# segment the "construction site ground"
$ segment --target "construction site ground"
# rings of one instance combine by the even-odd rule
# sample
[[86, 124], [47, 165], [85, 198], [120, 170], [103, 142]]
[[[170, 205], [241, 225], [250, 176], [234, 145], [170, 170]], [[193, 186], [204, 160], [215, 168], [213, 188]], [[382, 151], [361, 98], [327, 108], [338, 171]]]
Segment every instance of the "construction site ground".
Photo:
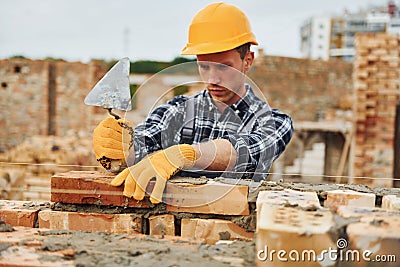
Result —
[[[255, 254], [254, 242], [244, 241], [223, 241], [218, 244], [210, 245], [194, 240], [179, 237], [138, 235], [116, 234], [109, 234], [102, 232], [90, 232], [59, 230], [52, 230], [36, 228], [14, 227], [12, 232], [0, 232], [0, 266], [254, 266]], [[0, 231], [12, 230], [3, 226]]]

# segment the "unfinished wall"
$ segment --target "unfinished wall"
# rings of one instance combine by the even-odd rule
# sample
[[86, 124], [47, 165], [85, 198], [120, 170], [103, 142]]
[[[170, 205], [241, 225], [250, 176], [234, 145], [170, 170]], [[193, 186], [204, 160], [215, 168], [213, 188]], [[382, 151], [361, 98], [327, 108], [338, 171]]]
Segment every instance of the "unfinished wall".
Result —
[[45, 61], [34, 61], [19, 59], [8, 59], [0, 61], [0, 105], [2, 110], [0, 114], [0, 126], [2, 130], [0, 133], [0, 152], [8, 148], [18, 144], [28, 136], [35, 135], [45, 135], [48, 131], [48, 123], [41, 123], [48, 120], [48, 90], [47, 92], [48, 78], [49, 62]]
[[[355, 116], [354, 165], [354, 176], [381, 178], [393, 177], [394, 149], [396, 106], [398, 98], [398, 83], [399, 75], [398, 71], [399, 63], [399, 39], [396, 35], [378, 34], [358, 34], [355, 41], [356, 57], [354, 64], [354, 80], [356, 104], [354, 108]], [[365, 179], [359, 179], [355, 181], [374, 186], [392, 186], [393, 183], [392, 179], [381, 179], [377, 180]]]
[[352, 64], [341, 60], [326, 61], [283, 57], [267, 56], [260, 50], [249, 76], [260, 88], [267, 98], [268, 103], [273, 107], [278, 108], [291, 115], [295, 121], [314, 121], [322, 119], [329, 110], [339, 108], [347, 96], [352, 94], [353, 87], [352, 80]]
[[0, 116], [0, 126], [2, 130], [0, 134], [0, 153], [22, 142], [27, 137], [37, 135], [65, 135], [68, 130], [78, 131], [82, 130], [86, 132], [89, 130], [88, 126], [91, 122], [91, 115], [92, 109], [83, 105], [83, 99], [100, 77], [105, 74], [106, 68], [99, 62], [92, 62], [88, 64], [73, 62], [20, 59], [6, 59], [0, 61], [0, 105], [2, 109]]
[[86, 96], [94, 85], [105, 73], [105, 68], [101, 68], [98, 63], [92, 62], [88, 64], [64, 62], [59, 62], [56, 66], [57, 75], [56, 76], [56, 86], [57, 90], [56, 97], [56, 112], [55, 116], [56, 128], [56, 134], [62, 136], [72, 129], [76, 131], [83, 131], [87, 133], [91, 133], [93, 129], [91, 126], [92, 124], [92, 108], [84, 105], [83, 101]]

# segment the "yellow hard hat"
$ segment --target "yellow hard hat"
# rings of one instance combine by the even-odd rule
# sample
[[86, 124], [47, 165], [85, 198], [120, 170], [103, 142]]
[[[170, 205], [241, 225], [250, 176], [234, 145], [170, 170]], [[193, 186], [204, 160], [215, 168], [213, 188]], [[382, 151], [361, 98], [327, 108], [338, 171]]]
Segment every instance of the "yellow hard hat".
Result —
[[228, 51], [246, 43], [250, 43], [258, 46], [258, 44], [252, 31], [247, 16], [238, 8], [232, 5], [220, 2], [208, 5], [197, 13], [190, 24], [189, 31], [188, 42], [181, 52], [182, 55], [194, 55], [207, 54]]

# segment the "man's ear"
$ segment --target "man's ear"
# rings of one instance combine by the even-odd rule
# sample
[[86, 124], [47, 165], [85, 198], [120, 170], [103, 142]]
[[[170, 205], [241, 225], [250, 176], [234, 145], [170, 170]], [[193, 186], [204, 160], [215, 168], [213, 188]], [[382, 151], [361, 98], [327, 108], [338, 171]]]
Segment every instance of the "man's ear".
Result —
[[254, 60], [254, 52], [250, 51], [248, 51], [244, 59], [244, 70], [245, 72], [249, 71], [250, 67], [251, 67]]

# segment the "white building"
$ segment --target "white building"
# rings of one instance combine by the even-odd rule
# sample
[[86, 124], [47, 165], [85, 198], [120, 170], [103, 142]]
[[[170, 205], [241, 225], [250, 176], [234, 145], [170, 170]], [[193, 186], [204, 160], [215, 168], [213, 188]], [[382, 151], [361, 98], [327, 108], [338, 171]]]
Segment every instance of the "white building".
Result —
[[340, 58], [349, 61], [353, 61], [355, 53], [354, 46], [354, 41], [356, 33], [365, 32], [385, 32], [395, 34], [400, 34], [400, 22], [399, 9], [393, 2], [389, 2], [387, 7], [371, 7], [364, 11], [360, 11], [359, 13], [351, 14], [346, 13], [341, 16], [313, 17], [305, 21], [300, 30], [301, 34], [301, 50], [303, 58], [320, 59], [327, 60], [331, 58]]
[[314, 17], [316, 18], [311, 18], [304, 23], [301, 28], [301, 47], [302, 53], [305, 58], [329, 60], [329, 48], [331, 21], [330, 17]]

